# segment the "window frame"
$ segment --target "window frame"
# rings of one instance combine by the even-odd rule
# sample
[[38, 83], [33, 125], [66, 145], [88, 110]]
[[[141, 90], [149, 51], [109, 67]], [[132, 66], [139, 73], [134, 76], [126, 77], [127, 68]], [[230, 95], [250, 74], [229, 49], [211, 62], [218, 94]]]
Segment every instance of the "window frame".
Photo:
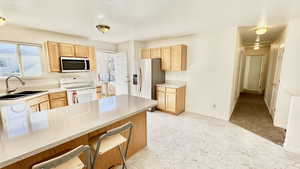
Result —
[[[17, 76], [22, 78], [23, 79], [38, 79], [44, 76], [44, 66], [43, 47], [41, 44], [36, 43], [32, 43], [22, 42], [12, 41], [0, 40], [1, 43], [4, 43], [16, 45], [16, 53], [18, 60], [18, 64], [20, 71], [20, 75], [17, 75]], [[38, 47], [40, 48], [41, 60], [40, 59], [41, 65], [41, 71], [42, 71], [41, 75], [37, 76], [24, 76], [24, 69], [23, 65], [21, 52], [20, 47], [21, 45], [30, 46]], [[1, 79], [5, 79], [9, 76], [0, 76], [0, 81]]]

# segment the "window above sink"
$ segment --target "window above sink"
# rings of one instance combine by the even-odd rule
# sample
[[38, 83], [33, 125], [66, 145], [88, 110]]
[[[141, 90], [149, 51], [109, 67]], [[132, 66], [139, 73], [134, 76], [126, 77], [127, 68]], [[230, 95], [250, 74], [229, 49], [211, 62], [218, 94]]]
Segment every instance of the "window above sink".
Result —
[[42, 76], [42, 56], [41, 52], [42, 50], [41, 45], [35, 44], [29, 44], [13, 42], [8, 42], [0, 41], [0, 78], [4, 78], [11, 75], [15, 75], [23, 77], [38, 77]]

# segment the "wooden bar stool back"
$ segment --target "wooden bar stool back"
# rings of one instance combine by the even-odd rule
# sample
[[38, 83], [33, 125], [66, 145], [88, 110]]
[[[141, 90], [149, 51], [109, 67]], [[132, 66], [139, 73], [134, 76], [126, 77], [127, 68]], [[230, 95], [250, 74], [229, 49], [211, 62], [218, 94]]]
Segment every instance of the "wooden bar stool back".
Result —
[[[95, 151], [94, 160], [93, 158], [92, 165], [92, 169], [95, 169], [96, 161], [98, 157], [99, 156], [104, 153], [109, 151], [117, 147], [118, 147], [123, 164], [122, 169], [127, 169], [126, 164], [126, 159], [132, 133], [133, 124], [130, 122], [127, 123], [119, 127], [109, 130], [104, 134], [99, 137], [96, 142], [93, 142], [91, 146]], [[128, 137], [126, 138], [120, 134], [125, 131], [129, 131]], [[127, 142], [124, 153], [122, 150], [121, 145], [126, 142], [127, 140]]]
[[[83, 168], [87, 169], [91, 169], [91, 148], [87, 145], [84, 146], [82, 145], [62, 155], [44, 162], [37, 164], [32, 167], [32, 169], [83, 169]], [[82, 162], [79, 158], [80, 155], [82, 154], [85, 153], [85, 163]]]

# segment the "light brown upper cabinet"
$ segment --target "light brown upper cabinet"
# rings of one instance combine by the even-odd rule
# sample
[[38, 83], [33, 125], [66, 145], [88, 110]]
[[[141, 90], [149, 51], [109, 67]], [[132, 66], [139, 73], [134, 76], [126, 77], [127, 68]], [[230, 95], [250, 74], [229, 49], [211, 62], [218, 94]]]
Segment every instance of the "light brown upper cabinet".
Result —
[[162, 70], [169, 71], [171, 70], [171, 47], [165, 47], [161, 49], [161, 54], [162, 62], [161, 66]]
[[151, 48], [150, 50], [150, 54], [151, 58], [161, 58], [161, 48]]
[[91, 71], [96, 71], [96, 60], [95, 51], [95, 47], [89, 47], [88, 50], [88, 55], [90, 63], [90, 67]]
[[78, 57], [88, 57], [89, 53], [89, 47], [88, 46], [76, 45], [75, 46], [75, 56]]
[[185, 71], [187, 66], [187, 46], [185, 45], [177, 45], [175, 46], [171, 46], [171, 71]]
[[50, 72], [60, 72], [60, 61], [59, 48], [59, 44], [55, 42], [53, 42], [47, 41], [49, 42], [45, 42], [43, 46], [44, 46], [44, 49], [45, 53], [48, 57], [49, 58]]
[[144, 59], [151, 58], [151, 53], [149, 48], [145, 48], [141, 50], [141, 58]]
[[60, 56], [68, 56], [72, 57], [72, 56], [74, 57], [75, 56], [75, 52], [74, 45], [66, 43], [59, 43], [59, 52]]

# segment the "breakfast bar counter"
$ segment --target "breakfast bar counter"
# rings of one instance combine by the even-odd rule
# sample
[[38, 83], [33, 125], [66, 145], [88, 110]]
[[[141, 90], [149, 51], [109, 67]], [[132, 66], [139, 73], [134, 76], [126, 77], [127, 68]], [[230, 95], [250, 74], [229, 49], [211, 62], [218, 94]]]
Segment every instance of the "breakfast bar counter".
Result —
[[[129, 156], [139, 151], [147, 145], [147, 118], [146, 111], [150, 108], [156, 106], [157, 102], [155, 101], [133, 96], [121, 95], [123, 96], [115, 96], [93, 101], [46, 111], [28, 113], [27, 118], [21, 118], [10, 116], [6, 117], [2, 117], [2, 123], [0, 129], [0, 168], [7, 169], [30, 169], [32, 165], [49, 159], [57, 156], [83, 144], [89, 144], [90, 140], [104, 133], [108, 130], [121, 125], [129, 121], [134, 125], [132, 138], [128, 154]], [[114, 150], [102, 156], [102, 160], [97, 168], [108, 168], [119, 163], [120, 159]]]

